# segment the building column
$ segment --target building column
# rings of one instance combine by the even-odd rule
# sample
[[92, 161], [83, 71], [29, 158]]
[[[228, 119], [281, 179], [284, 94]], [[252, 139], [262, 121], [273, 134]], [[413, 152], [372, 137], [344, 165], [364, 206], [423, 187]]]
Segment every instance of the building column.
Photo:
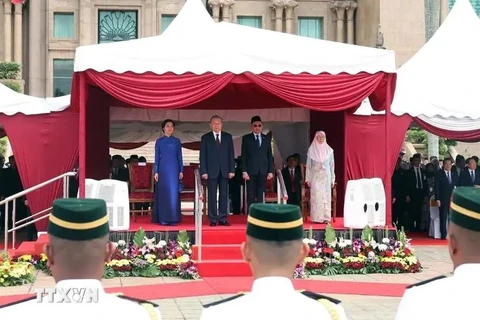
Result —
[[286, 27], [286, 33], [291, 34], [293, 34], [293, 15], [294, 7], [295, 9], [298, 5], [298, 3], [296, 1], [292, 0], [286, 3], [285, 11]]
[[285, 1], [283, 0], [272, 0], [272, 2], [270, 6], [275, 12], [275, 31], [279, 32], [283, 32], [283, 14], [285, 6]]
[[355, 34], [354, 17], [355, 9], [356, 11], [358, 5], [356, 1], [348, 1], [348, 5], [346, 9], [347, 11], [347, 43], [350, 44], [354, 44], [355, 40]]
[[46, 51], [47, 53], [45, 38], [46, 40], [46, 1], [37, 1], [33, 0], [28, 2], [29, 10], [29, 21], [28, 25], [29, 31], [29, 43], [28, 48], [29, 52], [28, 57], [28, 94], [33, 96], [42, 98], [46, 96], [46, 69], [47, 64]]
[[11, 62], [12, 60], [12, 20], [11, 16], [12, 12], [12, 4], [10, 0], [3, 0], [4, 10], [4, 58], [5, 62]]
[[226, 22], [230, 22], [231, 18], [231, 9], [235, 2], [234, 0], [223, 0], [222, 3], [221, 8], [222, 6], [222, 21]]
[[445, 20], [449, 12], [449, 1], [447, 0], [440, 0], [440, 23], [443, 23]]
[[14, 62], [18, 63], [18, 64], [22, 65], [22, 33], [23, 35], [22, 28], [22, 24], [23, 16], [22, 12], [23, 8], [23, 3], [19, 3], [14, 5], [15, 10], [14, 19]]
[[344, 38], [345, 18], [345, 11], [348, 4], [346, 1], [333, 1], [331, 4], [331, 9], [336, 12], [337, 18], [337, 40], [335, 41], [343, 43], [345, 42]]
[[214, 21], [215, 22], [219, 22], [220, 16], [220, 8], [221, 4], [219, 0], [208, 0], [208, 3], [212, 9], [212, 17]]

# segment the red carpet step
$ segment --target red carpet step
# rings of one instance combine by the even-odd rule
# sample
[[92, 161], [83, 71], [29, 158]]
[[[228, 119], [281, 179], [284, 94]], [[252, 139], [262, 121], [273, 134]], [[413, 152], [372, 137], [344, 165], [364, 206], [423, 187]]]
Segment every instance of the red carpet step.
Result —
[[245, 227], [240, 229], [235, 227], [228, 229], [204, 228], [202, 232], [202, 245], [213, 244], [220, 244], [224, 245], [229, 244], [235, 244], [239, 245], [246, 240], [246, 235]]
[[247, 263], [242, 260], [205, 260], [203, 258], [201, 262], [196, 262], [199, 274], [202, 277], [243, 277], [252, 275], [250, 267]]
[[[202, 245], [202, 260], [216, 260], [221, 259], [238, 260], [242, 260], [242, 255], [240, 245], [232, 245], [228, 244], [224, 245], [220, 244], [221, 245]], [[198, 253], [198, 246], [194, 245], [192, 248], [192, 260], [198, 260], [199, 256]]]

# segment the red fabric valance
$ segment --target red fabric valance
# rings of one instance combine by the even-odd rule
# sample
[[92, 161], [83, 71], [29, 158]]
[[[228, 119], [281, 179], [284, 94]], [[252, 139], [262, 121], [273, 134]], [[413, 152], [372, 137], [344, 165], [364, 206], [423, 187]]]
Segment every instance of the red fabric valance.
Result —
[[427, 123], [423, 121], [418, 118], [414, 118], [415, 123], [416, 123], [423, 129], [437, 136], [442, 137], [448, 139], [455, 140], [463, 142], [480, 142], [480, 130], [464, 131], [452, 131], [438, 128]]
[[237, 75], [230, 73], [218, 75], [210, 73], [199, 75], [189, 73], [180, 75], [170, 74], [157, 75], [152, 73], [136, 74], [130, 72], [119, 74], [110, 71], [100, 72], [89, 70], [82, 73], [75, 73], [72, 94], [72, 106], [73, 110], [79, 110], [79, 95], [78, 91], [81, 75], [85, 76], [86, 84], [99, 87], [116, 101], [116, 106], [129, 107], [158, 108], [170, 109], [187, 107], [198, 109], [214, 109], [237, 108], [241, 109], [278, 108], [298, 106], [320, 111], [339, 111], [358, 106], [367, 97], [371, 97], [372, 105], [375, 110], [383, 110], [386, 93], [385, 86], [395, 84], [385, 80], [396, 75], [380, 73], [372, 74], [362, 73], [354, 75], [344, 74], [333, 75], [327, 74], [314, 75], [308, 74], [301, 74], [295, 75], [286, 73], [279, 75], [264, 73], [259, 75], [248, 73]]
[[149, 142], [130, 143], [118, 143], [110, 142], [110, 148], [112, 148], [120, 150], [127, 150], [136, 149], [141, 147], [147, 144]]

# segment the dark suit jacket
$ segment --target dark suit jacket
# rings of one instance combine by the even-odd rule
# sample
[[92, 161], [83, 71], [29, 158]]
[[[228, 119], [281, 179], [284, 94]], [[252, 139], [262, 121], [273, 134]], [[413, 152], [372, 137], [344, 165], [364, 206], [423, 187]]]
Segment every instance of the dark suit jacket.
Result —
[[450, 199], [453, 191], [456, 186], [458, 186], [459, 178], [456, 170], [451, 169], [451, 185], [448, 181], [447, 176], [445, 170], [441, 169], [437, 171], [435, 178], [435, 184], [434, 188], [435, 196], [435, 200], [440, 201], [442, 205], [450, 203]]
[[129, 170], [125, 168], [113, 168], [112, 171], [112, 179], [121, 181], [128, 182], [129, 180]]
[[[302, 185], [301, 187], [302, 178], [300, 168], [297, 166], [295, 169], [295, 173], [294, 180], [296, 197], [297, 197], [299, 204], [301, 201], [301, 197]], [[282, 169], [282, 174], [284, 182], [289, 198], [290, 198], [291, 194], [292, 187], [292, 183], [290, 175], [290, 167], [286, 167]]]
[[467, 167], [461, 172], [459, 180], [459, 186], [463, 186], [470, 187], [476, 185], [480, 185], [480, 170], [477, 168], [475, 171], [475, 180], [473, 183], [470, 174], [470, 169]]
[[[416, 184], [417, 180], [416, 179], [415, 170], [411, 167], [405, 174], [405, 186], [406, 196], [412, 197], [411, 196], [417, 191]], [[426, 174], [424, 169], [420, 169], [421, 171], [423, 192], [425, 196], [427, 196], [429, 192], [429, 188], [427, 179], [426, 178]]]
[[200, 175], [208, 174], [208, 179], [215, 179], [219, 177], [227, 178], [229, 173], [235, 173], [235, 160], [233, 139], [231, 134], [222, 131], [220, 135], [220, 146], [217, 146], [213, 132], [210, 132], [203, 135], [201, 139], [200, 150]]
[[261, 142], [261, 147], [258, 147], [258, 142], [257, 142], [253, 133], [248, 134], [243, 136], [242, 141], [242, 152], [241, 156], [243, 172], [246, 172], [250, 175], [262, 175], [266, 176], [269, 172], [273, 174], [274, 170], [274, 167], [272, 151], [272, 135], [267, 135], [261, 134], [262, 144]]
[[10, 167], [5, 169], [4, 168], [3, 175], [4, 173], [5, 189], [5, 196], [7, 197], [15, 194], [20, 192], [24, 190], [18, 170], [17, 170]]

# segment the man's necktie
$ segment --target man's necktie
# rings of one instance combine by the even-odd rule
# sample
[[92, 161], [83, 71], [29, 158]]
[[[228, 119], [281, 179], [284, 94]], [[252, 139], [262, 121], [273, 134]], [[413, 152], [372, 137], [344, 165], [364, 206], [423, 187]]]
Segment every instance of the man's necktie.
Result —
[[290, 169], [290, 173], [291, 187], [292, 192], [295, 192], [295, 174], [294, 169]]
[[216, 139], [215, 139], [217, 147], [221, 146], [220, 145], [219, 134], [216, 134]]
[[261, 142], [260, 135], [255, 135], [256, 139], [256, 141], [259, 149], [261, 146]]
[[421, 189], [422, 187], [422, 182], [421, 178], [420, 169], [418, 168], [414, 169], [416, 170], [417, 182], [417, 189]]
[[449, 171], [447, 171], [447, 178], [450, 185], [452, 183], [451, 176]]
[[475, 175], [473, 170], [470, 171], [472, 183], [476, 182], [475, 181]]

